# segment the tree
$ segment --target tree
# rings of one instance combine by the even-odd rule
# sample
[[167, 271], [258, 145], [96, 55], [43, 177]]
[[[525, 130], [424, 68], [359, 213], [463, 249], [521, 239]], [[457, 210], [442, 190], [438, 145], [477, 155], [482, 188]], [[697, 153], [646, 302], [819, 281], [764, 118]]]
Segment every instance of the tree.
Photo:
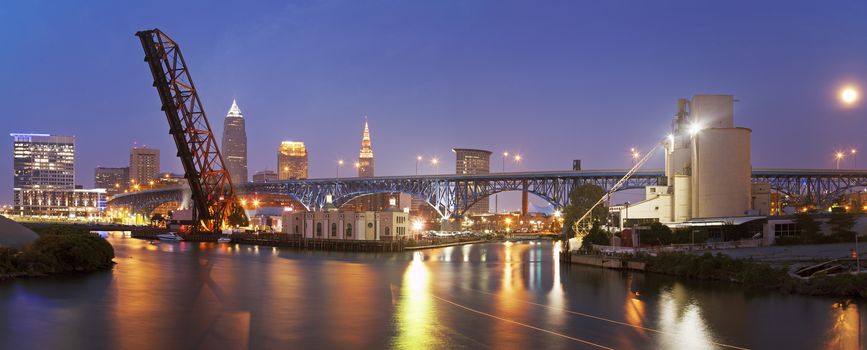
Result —
[[[564, 220], [562, 230], [562, 234], [565, 240], [576, 236], [573, 226], [575, 222], [589, 210], [605, 193], [601, 187], [591, 184], [582, 184], [574, 188], [570, 193], [570, 204], [564, 208]], [[596, 223], [605, 219], [607, 215], [607, 211], [605, 207], [601, 205], [596, 207], [588, 218], [591, 222]]]
[[794, 221], [798, 226], [800, 230], [800, 236], [802, 243], [816, 243], [819, 239], [820, 231], [820, 224], [815, 220], [813, 216], [807, 213], [799, 213], [795, 215]]
[[850, 214], [840, 211], [842, 212], [832, 212], [829, 221], [826, 223], [830, 226], [831, 235], [839, 241], [844, 242], [854, 240], [855, 233], [852, 229], [856, 220], [854, 216]]
[[601, 228], [598, 222], [594, 222], [592, 227], [589, 231], [588, 234], [582, 237], [582, 241], [581, 250], [588, 251], [592, 250], [593, 244], [600, 245], [610, 245], [611, 234], [605, 230]]
[[640, 238], [640, 242], [644, 244], [655, 245], [667, 245], [673, 243], [673, 234], [671, 229], [667, 226], [658, 222], [655, 222], [650, 225], [650, 229], [646, 231], [642, 231]]

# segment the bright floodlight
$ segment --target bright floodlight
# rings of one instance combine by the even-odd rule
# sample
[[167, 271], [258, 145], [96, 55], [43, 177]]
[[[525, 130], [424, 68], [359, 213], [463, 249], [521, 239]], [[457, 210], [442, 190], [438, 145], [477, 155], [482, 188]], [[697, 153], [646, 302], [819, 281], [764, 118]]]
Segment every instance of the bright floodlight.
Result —
[[843, 103], [849, 105], [853, 104], [858, 101], [859, 97], [859, 92], [853, 87], [846, 87], [841, 90], [840, 94], [840, 98]]
[[689, 129], [689, 131], [690, 135], [694, 136], [698, 134], [702, 129], [700, 125], [699, 124], [694, 122], [695, 123], [690, 124]]
[[420, 231], [423, 229], [423, 225], [422, 221], [418, 220], [415, 220], [412, 225], [413, 230], [416, 231]]

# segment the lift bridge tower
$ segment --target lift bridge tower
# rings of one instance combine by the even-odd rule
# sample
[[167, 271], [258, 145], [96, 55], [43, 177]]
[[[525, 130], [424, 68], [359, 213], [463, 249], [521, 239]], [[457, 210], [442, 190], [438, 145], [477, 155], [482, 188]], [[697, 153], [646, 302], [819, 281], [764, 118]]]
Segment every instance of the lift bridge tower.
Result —
[[225, 165], [187, 66], [177, 43], [159, 29], [136, 32], [136, 36], [140, 39], [147, 63], [152, 73], [154, 81], [153, 86], [157, 89], [169, 126], [169, 133], [173, 136], [184, 171], [191, 191], [193, 218], [198, 224], [197, 230], [214, 232], [225, 226], [229, 217], [233, 215], [244, 215], [237, 199], [229, 173]]

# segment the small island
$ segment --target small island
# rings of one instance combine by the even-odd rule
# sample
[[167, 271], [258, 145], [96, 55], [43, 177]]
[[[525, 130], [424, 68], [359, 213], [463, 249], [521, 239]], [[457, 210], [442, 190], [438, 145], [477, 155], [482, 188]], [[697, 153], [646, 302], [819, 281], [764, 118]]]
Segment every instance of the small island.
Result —
[[109, 243], [99, 236], [84, 228], [56, 225], [36, 227], [32, 230], [0, 215], [0, 265], [0, 279], [54, 275], [58, 274], [88, 272], [109, 269], [113, 266], [114, 250]]

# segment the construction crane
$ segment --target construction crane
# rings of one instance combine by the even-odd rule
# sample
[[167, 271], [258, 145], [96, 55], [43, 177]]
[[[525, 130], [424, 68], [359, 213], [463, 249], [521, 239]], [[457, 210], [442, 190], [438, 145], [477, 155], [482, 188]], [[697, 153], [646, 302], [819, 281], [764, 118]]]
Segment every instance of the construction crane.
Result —
[[138, 31], [135, 35], [140, 39], [145, 55], [144, 60], [148, 63], [154, 79], [153, 86], [157, 89], [169, 126], [169, 133], [173, 136], [191, 192], [193, 219], [198, 225], [195, 229], [212, 232], [223, 228], [231, 214], [243, 214], [237, 200], [231, 179], [227, 170], [185, 61], [177, 43], [159, 29]]
[[[592, 219], [591, 214], [596, 207], [606, 201], [626, 183], [632, 175], [646, 163], [653, 155], [660, 148], [668, 141], [667, 137], [658, 143], [633, 166], [614, 186], [591, 206], [579, 219], [574, 222], [572, 227], [574, 232], [576, 232], [576, 238], [580, 239], [587, 235], [592, 227]], [[575, 247], [580, 247], [580, 244], [571, 244]]]

